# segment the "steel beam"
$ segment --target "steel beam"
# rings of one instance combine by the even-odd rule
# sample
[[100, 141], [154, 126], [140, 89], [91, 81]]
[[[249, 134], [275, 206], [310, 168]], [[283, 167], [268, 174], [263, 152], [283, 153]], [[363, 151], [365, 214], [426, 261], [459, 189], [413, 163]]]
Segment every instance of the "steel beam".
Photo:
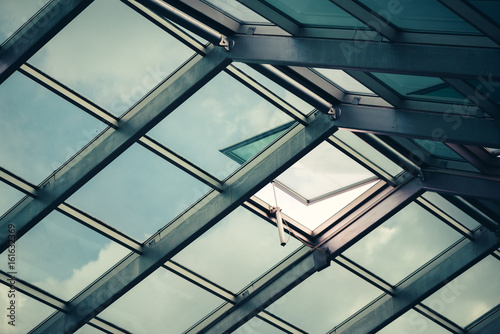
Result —
[[341, 105], [342, 115], [335, 121], [338, 127], [355, 131], [394, 136], [400, 136], [425, 139], [435, 141], [491, 147], [500, 146], [500, 121], [489, 119], [474, 118], [446, 113], [441, 114], [427, 113], [372, 107], [348, 105]]
[[0, 252], [6, 249], [8, 244], [7, 226], [10, 222], [16, 225], [17, 234], [19, 238], [106, 166], [134, 143], [142, 136], [188, 98], [193, 93], [223, 69], [229, 62], [225, 52], [220, 48], [214, 48], [206, 57], [196, 56], [177, 72], [170, 77], [154, 91], [138, 104], [121, 119], [118, 130], [109, 128], [68, 163], [49, 178], [39, 189], [37, 198], [27, 198], [0, 220]]
[[387, 325], [392, 321], [429, 296], [478, 262], [489, 254], [500, 245], [500, 236], [497, 235], [485, 229], [474, 232], [475, 241], [470, 241], [464, 240], [406, 281], [396, 289], [396, 295], [393, 297], [386, 295], [345, 323], [341, 327], [336, 329], [336, 333], [375, 333]]
[[4, 82], [17, 68], [31, 57], [35, 53], [47, 42], [61, 30], [74, 18], [88, 6], [94, 0], [55, 0], [50, 2], [33, 18], [22, 27], [9, 39], [5, 43], [0, 50], [0, 84]]
[[66, 314], [58, 313], [52, 317], [33, 333], [46, 333], [74, 331], [91, 319], [172, 257], [238, 206], [259, 189], [269, 182], [315, 147], [334, 132], [336, 128], [327, 115], [317, 114], [312, 122], [305, 128], [297, 126], [272, 146], [276, 148], [260, 158], [252, 160], [248, 165], [226, 181], [224, 191], [182, 215], [172, 224], [152, 238], [148, 245], [143, 248], [143, 255], [130, 257], [105, 275], [72, 301], [70, 305], [70, 311]]
[[396, 44], [377, 42], [327, 39], [272, 36], [240, 35], [233, 36], [235, 44], [229, 55], [233, 61], [276, 65], [316, 67], [359, 70], [371, 72], [398, 73], [425, 76], [476, 79], [482, 75], [496, 80], [500, 80], [500, 69], [497, 65], [497, 61], [500, 57], [500, 49], [408, 44]]
[[473, 102], [485, 112], [491, 116], [495, 118], [500, 118], [500, 106], [489, 97], [489, 94], [482, 93], [480, 90], [470, 85], [463, 80], [457, 79], [448, 79], [444, 78], [443, 80], [460, 93], [468, 98], [472, 102]]

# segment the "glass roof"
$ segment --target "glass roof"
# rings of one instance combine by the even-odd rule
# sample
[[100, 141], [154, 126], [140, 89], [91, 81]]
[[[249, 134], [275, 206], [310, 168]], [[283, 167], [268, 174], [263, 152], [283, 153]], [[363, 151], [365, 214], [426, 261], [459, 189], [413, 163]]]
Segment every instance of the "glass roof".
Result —
[[486, 332], [488, 326], [499, 329], [500, 261], [500, 165], [496, 157], [500, 142], [500, 81], [497, 1], [314, 1], [248, 0], [130, 1], [12, 1], [0, 0], [0, 284], [0, 304], [6, 311], [0, 324], [0, 333], [57, 333], [102, 333], [439, 333]]

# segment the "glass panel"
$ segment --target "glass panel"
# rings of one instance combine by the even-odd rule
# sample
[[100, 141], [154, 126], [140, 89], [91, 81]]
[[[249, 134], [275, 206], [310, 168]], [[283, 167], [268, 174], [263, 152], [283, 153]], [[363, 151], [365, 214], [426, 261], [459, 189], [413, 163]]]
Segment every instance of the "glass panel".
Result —
[[327, 79], [336, 86], [346, 92], [357, 94], [358, 93], [375, 95], [374, 93], [362, 84], [342, 70], [317, 68], [314, 68], [315, 71], [319, 73]]
[[437, 218], [415, 203], [411, 203], [344, 252], [345, 256], [374, 273], [393, 285], [395, 285], [462, 237], [462, 236]]
[[245, 324], [234, 331], [233, 334], [281, 334], [286, 333], [281, 330], [273, 326], [254, 316], [254, 317], [247, 322]]
[[235, 0], [201, 0], [212, 5], [212, 6], [230, 16], [240, 22], [251, 23], [269, 23], [269, 21]]
[[422, 333], [443, 334], [449, 334], [450, 332], [414, 310], [410, 310], [392, 322], [381, 330], [376, 333], [379, 334], [418, 334]]
[[366, 180], [375, 177], [372, 173], [327, 142], [323, 142], [278, 177], [277, 180], [307, 199], [313, 199]]
[[104, 129], [105, 125], [96, 119], [69, 103], [20, 73], [16, 72], [7, 79], [0, 87], [0, 151], [0, 165], [6, 169], [34, 184], [41, 182]]
[[433, 157], [444, 159], [448, 159], [461, 161], [465, 161], [463, 158], [450, 148], [444, 144], [445, 143], [430, 140], [416, 139], [408, 139], [412, 141], [429, 153]]
[[[213, 79], [155, 127], [148, 134], [174, 151], [187, 158], [219, 179], [224, 179], [240, 165], [219, 151], [292, 121], [290, 117], [279, 110], [225, 73], [221, 73]], [[252, 156], [259, 152], [255, 151]]]
[[466, 98], [439, 78], [433, 77], [418, 76], [387, 73], [370, 73], [375, 77], [404, 97], [411, 98], [415, 98], [448, 102], [464, 102], [469, 103]]
[[277, 229], [246, 209], [239, 207], [173, 258], [173, 260], [185, 266], [199, 274], [236, 293], [300, 246], [300, 242], [291, 237], [285, 248], [280, 246]]
[[[281, 190], [277, 187], [275, 187], [277, 202], [283, 213], [289, 216], [307, 228], [313, 230], [323, 223], [370, 188], [376, 182], [355, 188], [353, 190], [347, 191], [314, 203], [306, 205]], [[276, 206], [273, 191], [273, 186], [269, 184], [254, 195], [273, 206]]]
[[500, 24], [500, 3], [499, 1], [491, 0], [467, 0], [478, 9], [483, 12], [483, 14], [487, 16], [491, 19], [498, 24]]
[[[19, 334], [26, 334], [55, 311], [56, 310], [34, 299], [27, 296], [15, 289], [11, 289], [4, 284], [0, 284], [0, 305], [2, 305], [2, 319], [0, 322], [0, 333]], [[10, 307], [12, 300], [14, 303], [14, 317], [10, 317], [12, 311], [4, 309], [5, 308]], [[14, 295], [13, 296], [11, 290], [15, 290]], [[2, 263], [5, 259], [2, 254]], [[14, 323], [9, 324], [10, 320]]]
[[171, 73], [193, 54], [191, 50], [124, 4], [117, 0], [97, 0], [92, 3], [76, 18], [30, 59], [31, 63], [61, 82], [82, 94], [118, 117]]
[[424, 304], [463, 327], [466, 326], [500, 303], [500, 270], [500, 261], [491, 256], [488, 256], [477, 264], [439, 290], [422, 302]]
[[25, 196], [23, 193], [15, 189], [0, 181], [0, 217], [5, 213], [15, 204]]
[[268, 307], [266, 310], [292, 323], [302, 329], [310, 333], [325, 333], [359, 310], [381, 294], [381, 291], [339, 265], [332, 262], [330, 267], [314, 274]]
[[[86, 227], [57, 212], [53, 212], [34, 227], [24, 236], [16, 242], [17, 264], [17, 276], [67, 301], [129, 253], [127, 249], [117, 244]], [[5, 271], [11, 271], [6, 269], [7, 263], [1, 262], [0, 268]], [[6, 251], [2, 256], [6, 257]]]
[[39, 10], [49, 1], [47, 0], [40, 0], [36, 1], [30, 0], [18, 0], [14, 1], [10, 0], [0, 0], [0, 44], [1, 44], [34, 15]]
[[269, 4], [293, 19], [303, 25], [315, 27], [355, 28], [366, 28], [367, 26], [329, 1], [327, 0], [304, 1], [298, 0], [266, 0], [265, 2]]
[[494, 101], [498, 104], [500, 104], [500, 82], [496, 81], [493, 81], [489, 78], [480, 77], [480, 80], [469, 80], [468, 82], [475, 88], [476, 88], [475, 92], [475, 96], [469, 97], [473, 102], [476, 98], [479, 105], [484, 99], [488, 98]]
[[364, 141], [351, 132], [347, 130], [339, 130], [335, 132], [334, 137], [339, 139], [375, 164], [376, 165], [394, 177], [405, 170], [393, 162]]
[[68, 199], [69, 202], [133, 237], [139, 241], [143, 241], [156, 232], [207, 192], [210, 188], [197, 180], [141, 146], [135, 144], [115, 160]]
[[75, 332], [73, 333], [78, 334], [103, 334], [104, 332], [100, 330], [89, 325], [85, 325]]
[[364, 4], [384, 18], [400, 28], [406, 30], [427, 31], [431, 32], [479, 34], [477, 30], [463, 20], [436, 0], [418, 0], [420, 1], [406, 0], [391, 1], [383, 0], [359, 0]]
[[440, 209], [460, 223], [469, 229], [473, 230], [481, 225], [474, 219], [455, 206], [453, 205], [438, 194], [433, 192], [427, 192], [421, 196], [430, 201]]
[[182, 333], [224, 301], [218, 298], [193, 284], [162, 268], [159, 268], [100, 314], [100, 318], [111, 322], [133, 333]]
[[315, 108], [278, 84], [260, 73], [244, 63], [233, 63], [234, 66], [251, 77], [260, 84], [267, 88], [279, 97], [294, 107], [305, 115], [310, 114]]

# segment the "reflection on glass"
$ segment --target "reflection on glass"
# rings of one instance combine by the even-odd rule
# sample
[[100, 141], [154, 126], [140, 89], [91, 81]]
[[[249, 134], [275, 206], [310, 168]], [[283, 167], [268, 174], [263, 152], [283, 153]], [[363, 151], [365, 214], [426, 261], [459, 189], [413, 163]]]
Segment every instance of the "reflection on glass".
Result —
[[429, 100], [435, 100], [453, 102], [464, 102], [468, 103], [467, 99], [457, 91], [439, 78], [433, 77], [418, 76], [387, 73], [371, 73], [375, 77], [404, 97], [413, 98], [417, 98]]
[[276, 95], [282, 99], [287, 102], [298, 110], [303, 114], [306, 115], [310, 114], [315, 108], [309, 104], [284, 88], [244, 63], [233, 63], [234, 66], [242, 71], [251, 77], [256, 81], [271, 91]]
[[119, 116], [164, 79], [194, 53], [191, 50], [124, 4], [117, 0], [95, 0], [85, 10], [30, 59], [31, 63], [64, 84], [85, 96], [115, 115]]
[[373, 182], [336, 195], [332, 197], [328, 197], [312, 204], [306, 205], [277, 187], [273, 188], [271, 184], [267, 185], [254, 195], [271, 205], [276, 207], [274, 195], [275, 190], [278, 205], [282, 210], [282, 212], [312, 231], [361, 195], [376, 183]]
[[0, 181], [0, 217], [5, 213], [15, 204], [25, 196], [23, 193], [15, 189]]
[[7, 79], [0, 87], [0, 166], [6, 169], [34, 184], [38, 184], [64, 163], [104, 129], [104, 124], [51, 92], [20, 73], [16, 72]]
[[469, 229], [473, 230], [481, 225], [474, 219], [452, 204], [446, 200], [438, 194], [433, 192], [427, 192], [421, 196], [428, 200], [451, 217]]
[[[29, 332], [42, 321], [52, 314], [56, 310], [34, 299], [29, 297], [17, 290], [15, 291], [15, 295], [11, 299], [9, 296], [11, 288], [3, 284], [0, 284], [0, 304], [3, 310], [2, 320], [0, 322], [0, 333], [17, 334], [25, 334]], [[8, 316], [8, 312], [5, 308], [9, 305], [11, 300], [15, 300], [16, 314], [14, 325], [15, 326], [9, 325], [8, 321], [12, 321]]]
[[251, 23], [269, 23], [269, 21], [235, 0], [201, 0], [212, 5], [219, 10], [227, 14], [240, 22]]
[[462, 327], [466, 326], [500, 303], [500, 280], [497, 279], [500, 275], [500, 261], [490, 255], [439, 290], [422, 302], [424, 304], [437, 312], [453, 321]]
[[430, 140], [416, 139], [409, 139], [428, 152], [432, 156], [437, 158], [446, 159], [456, 160], [461, 161], [465, 161], [463, 158], [450, 148], [444, 144], [445, 143]]
[[231, 291], [236, 293], [299, 247], [301, 243], [292, 237], [285, 247], [280, 246], [277, 229], [246, 209], [239, 207], [173, 258], [173, 260]]
[[485, 15], [489, 17], [491, 19], [498, 24], [500, 24], [500, 3], [499, 1], [491, 0], [468, 0], [468, 2], [475, 6], [478, 9]]
[[402, 29], [407, 30], [450, 33], [480, 34], [477, 30], [436, 0], [420, 0], [416, 1], [410, 0], [400, 0], [392, 2], [385, 0], [359, 0], [365, 5], [391, 23]]
[[[223, 179], [240, 166], [240, 165], [219, 151], [292, 121], [291, 118], [225, 73], [221, 73], [213, 79], [151, 130], [148, 134], [174, 151], [188, 159], [218, 178]], [[259, 153], [257, 150], [249, 155], [253, 156]]]
[[[31, 283], [65, 300], [70, 299], [124, 257], [130, 251], [86, 227], [57, 212], [53, 212], [40, 222], [16, 242], [16, 249], [21, 250], [16, 260], [18, 277]], [[6, 272], [6, 262], [0, 262], [0, 268]], [[5, 257], [5, 251], [1, 256]]]
[[397, 283], [461, 238], [461, 235], [424, 209], [412, 202], [343, 253], [346, 257], [374, 273], [393, 285]]
[[162, 268], [159, 268], [100, 314], [100, 318], [104, 319], [133, 333], [182, 333], [224, 301], [176, 275]]
[[68, 202], [111, 225], [139, 241], [143, 241], [165, 225], [206, 193], [210, 188], [176, 167], [141, 146], [135, 144], [114, 161], [68, 199]]
[[450, 332], [414, 310], [410, 310], [392, 322], [381, 330], [376, 333], [379, 334], [418, 334], [422, 333], [443, 334], [449, 334]]
[[269, 4], [304, 26], [319, 27], [350, 28], [366, 28], [367, 26], [329, 1], [327, 0], [304, 1], [298, 0], [266, 0], [265, 2]]
[[330, 144], [326, 142], [323, 142], [280, 175], [277, 180], [307, 199], [313, 199], [352, 185], [365, 181], [374, 177], [372, 173]]
[[0, 12], [0, 45], [34, 15], [39, 10], [49, 1], [47, 0], [40, 0], [36, 1], [32, 0], [18, 0], [14, 1], [4, 0], [0, 0], [0, 6], [2, 10]]
[[268, 307], [266, 310], [290, 322], [309, 333], [324, 333], [333, 328], [366, 305], [381, 294], [381, 291], [339, 265], [332, 262], [330, 267], [314, 274]]
[[336, 86], [346, 92], [352, 93], [356, 93], [376, 95], [373, 92], [345, 72], [341, 70], [331, 69], [318, 68], [314, 68], [315, 71], [318, 72], [330, 81]]

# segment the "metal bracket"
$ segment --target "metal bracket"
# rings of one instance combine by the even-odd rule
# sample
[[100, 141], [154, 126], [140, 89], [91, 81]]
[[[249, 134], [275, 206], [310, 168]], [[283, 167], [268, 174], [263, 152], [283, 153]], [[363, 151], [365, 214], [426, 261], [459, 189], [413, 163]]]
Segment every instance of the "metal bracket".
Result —
[[331, 116], [333, 120], [335, 120], [339, 118], [341, 114], [341, 110], [340, 107], [337, 107], [331, 106], [329, 111], [326, 113]]
[[229, 37], [223, 36], [222, 35], [220, 42], [219, 41], [219, 46], [223, 47], [227, 50], [225, 51], [230, 51], [234, 45], [234, 40], [227, 38]]

